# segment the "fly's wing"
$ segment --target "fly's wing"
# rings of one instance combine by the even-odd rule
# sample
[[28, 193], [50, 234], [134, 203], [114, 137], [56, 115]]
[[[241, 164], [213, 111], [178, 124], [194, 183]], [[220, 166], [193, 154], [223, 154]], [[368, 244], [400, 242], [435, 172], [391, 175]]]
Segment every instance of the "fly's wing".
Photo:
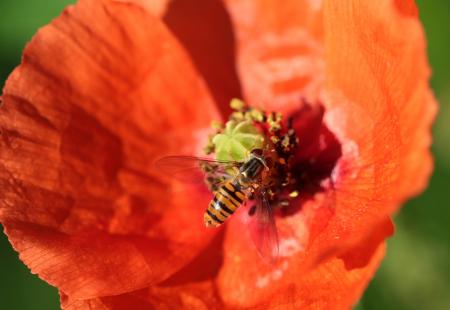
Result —
[[213, 179], [221, 180], [231, 178], [230, 169], [237, 168], [242, 164], [232, 161], [219, 161], [211, 159], [192, 156], [167, 156], [159, 159], [154, 163], [155, 167], [162, 172], [181, 181], [189, 183], [200, 183], [205, 181], [205, 175], [207, 175]]
[[259, 253], [263, 258], [265, 260], [270, 263], [275, 263], [278, 257], [279, 251], [279, 243], [277, 230], [274, 216], [273, 209], [267, 198], [265, 191], [261, 190], [256, 196], [256, 204], [252, 206], [249, 212], [249, 226], [250, 234]]

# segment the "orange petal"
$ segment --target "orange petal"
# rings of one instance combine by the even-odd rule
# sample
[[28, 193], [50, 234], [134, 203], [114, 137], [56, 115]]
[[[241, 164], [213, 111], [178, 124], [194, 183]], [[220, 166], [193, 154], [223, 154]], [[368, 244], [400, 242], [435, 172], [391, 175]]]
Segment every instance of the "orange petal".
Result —
[[[345, 309], [357, 301], [363, 289], [367, 285], [383, 256], [384, 252], [384, 239], [392, 233], [390, 222], [385, 222], [373, 228], [372, 235], [356, 246], [347, 248], [345, 252], [340, 249], [340, 256], [332, 255], [325, 256], [312, 266], [306, 263], [310, 254], [307, 242], [324, 229], [315, 232], [313, 226], [320, 222], [327, 222], [330, 215], [311, 209], [317, 207], [311, 202], [302, 206], [302, 211], [288, 217], [277, 217], [277, 224], [279, 235], [279, 258], [275, 264], [269, 264], [260, 258], [257, 252], [244, 222], [244, 216], [245, 210], [240, 210], [236, 219], [229, 224], [224, 245], [224, 262], [217, 280], [217, 286], [221, 297], [227, 305], [239, 307], [251, 307], [265, 305], [275, 307], [283, 305], [289, 301], [293, 305], [305, 307], [310, 303], [313, 309], [314, 305], [323, 304], [324, 309], [331, 308], [337, 297], [334, 292], [339, 291], [339, 295], [343, 298], [341, 307], [335, 309]], [[328, 244], [328, 248], [335, 254], [333, 244]]]
[[134, 3], [142, 7], [143, 7], [150, 12], [159, 17], [163, 16], [167, 10], [168, 5], [171, 0], [154, 0], [150, 1], [146, 0], [114, 0], [114, 1], [126, 3]]
[[231, 111], [229, 103], [232, 98], [242, 98], [240, 86], [235, 67], [235, 40], [230, 19], [222, 1], [196, 0], [194, 5], [192, 2], [183, 0], [172, 0], [169, 5], [165, 15], [164, 20], [168, 27], [179, 40], [187, 50], [196, 67], [204, 78], [220, 110], [224, 116], [228, 115]]
[[81, 300], [61, 294], [61, 300], [62, 308], [67, 310], [86, 309], [151, 309], [155, 308], [172, 309], [218, 309], [223, 308], [222, 302], [217, 294], [217, 290], [213, 280], [217, 273], [222, 261], [222, 248], [223, 232], [215, 237], [207, 247], [200, 253], [198, 257], [191, 262], [178, 272], [162, 283], [140, 290], [129, 293], [116, 296], [105, 297], [86, 300]]
[[[276, 309], [284, 306], [303, 309], [348, 309], [360, 298], [364, 289], [373, 275], [384, 255], [385, 244], [381, 243], [377, 247], [367, 264], [349, 271], [341, 259], [335, 258], [329, 260], [313, 271], [298, 276], [295, 264], [282, 271], [274, 266], [259, 266], [260, 259], [253, 260], [256, 272], [251, 283], [253, 287], [249, 286], [248, 271], [243, 270], [232, 277], [225, 278], [219, 275], [218, 282], [218, 288], [212, 279], [190, 282], [167, 283], [163, 286], [153, 286], [149, 288], [125, 294], [88, 300], [79, 300], [63, 295], [62, 300], [62, 309], [67, 310], [82, 310], [86, 309], [97, 310], [148, 309], [156, 308], [171, 309], [233, 309], [247, 307], [251, 307], [255, 309]], [[283, 286], [278, 285], [280, 271], [289, 274], [290, 281]], [[277, 289], [269, 292], [265, 291], [266, 295], [261, 295], [264, 286]], [[242, 234], [236, 244], [241, 244]], [[197, 270], [201, 269], [198, 265], [194, 265]], [[242, 290], [245, 286], [249, 290]]]
[[[421, 192], [426, 185], [432, 170], [432, 161], [429, 149], [431, 141], [431, 125], [436, 112], [436, 104], [428, 83], [430, 72], [426, 57], [423, 29], [412, 9], [399, 9], [398, 2], [387, 1], [364, 3], [349, 0], [338, 4], [327, 0], [324, 5], [325, 35], [325, 54], [327, 85], [324, 103], [327, 109], [326, 121], [328, 126], [338, 137], [342, 144], [343, 155], [333, 173], [336, 188], [335, 205], [336, 213], [327, 228], [315, 242], [315, 250], [330, 244], [358, 243], [384, 218], [398, 209], [406, 199]], [[402, 8], [414, 7], [413, 1], [404, 1]]]
[[253, 1], [225, 0], [235, 27], [237, 42], [237, 59], [238, 71], [246, 101], [253, 106], [263, 107], [281, 112], [290, 111], [300, 104], [300, 97], [305, 96], [314, 101], [322, 87], [324, 78], [323, 51], [323, 35], [321, 1], [315, 0], [257, 0]]
[[185, 53], [163, 24], [143, 7], [133, 3], [103, 0], [84, 0], [67, 9], [61, 16], [39, 31], [25, 50], [22, 63], [8, 79], [3, 94], [4, 104], [0, 116], [1, 135], [0, 158], [0, 219], [11, 242], [24, 262], [43, 279], [75, 298], [85, 298], [122, 293], [135, 290], [165, 279], [191, 260], [207, 243], [216, 232], [203, 230], [202, 214], [209, 197], [200, 191], [187, 192], [153, 171], [152, 161], [163, 154], [196, 154], [204, 144], [210, 121], [220, 117], [208, 93]]
[[285, 307], [291, 307], [295, 309], [351, 309], [358, 302], [369, 282], [374, 275], [385, 253], [385, 243], [381, 243], [377, 248], [368, 264], [362, 268], [347, 270], [344, 264], [340, 259], [334, 258], [321, 265], [312, 272], [302, 275], [297, 275], [296, 280], [286, 287], [282, 288], [272, 299], [260, 308], [263, 309], [273, 309]]
[[370, 260], [377, 249], [378, 244], [382, 243], [385, 239], [391, 236], [394, 232], [394, 227], [392, 222], [390, 218], [385, 218], [382, 222], [375, 226], [375, 228], [358, 243], [341, 254], [337, 256], [344, 261], [346, 269], [350, 270], [365, 267]]
[[[307, 16], [301, 20], [299, 11], [310, 12], [311, 7], [288, 1], [279, 6], [273, 1], [242, 2], [230, 0], [228, 2], [238, 32], [240, 73], [244, 82], [244, 90], [251, 100], [254, 92], [249, 89], [259, 87], [254, 104], [261, 102], [270, 108], [283, 111], [296, 109], [293, 99], [302, 94], [308, 98], [319, 98], [326, 107], [325, 120], [327, 126], [340, 139], [343, 155], [331, 177], [335, 190], [330, 189], [323, 198], [318, 197], [291, 218], [277, 220], [282, 240], [287, 238], [287, 233], [297, 232], [285, 247], [296, 252], [286, 256], [293, 257], [295, 263], [286, 268], [290, 275], [283, 274], [283, 265], [277, 270], [266, 268], [268, 276], [258, 283], [267, 283], [267, 290], [255, 290], [255, 278], [261, 278], [262, 267], [257, 262], [257, 254], [249, 254], [251, 243], [242, 240], [243, 231], [233, 224], [229, 237], [225, 241], [226, 258], [219, 280], [219, 290], [226, 300], [249, 306], [279, 289], [288, 290], [290, 277], [300, 279], [307, 270], [312, 274], [323, 267], [324, 262], [336, 260], [338, 255], [345, 263], [344, 267], [349, 268], [349, 273], [366, 263], [379, 243], [393, 232], [385, 218], [397, 209], [405, 199], [423, 190], [431, 172], [432, 164], [429, 152], [431, 123], [435, 115], [436, 105], [428, 84], [429, 70], [426, 58], [422, 29], [413, 9], [413, 2], [399, 8], [398, 2], [362, 3], [355, 1], [338, 2], [326, 1], [323, 8], [324, 38], [312, 29]], [[279, 99], [271, 86], [277, 81], [285, 82], [292, 72], [300, 74], [305, 68], [288, 71], [296, 58], [314, 54], [323, 64], [316, 73], [326, 80], [327, 84], [318, 83], [318, 91], [309, 93], [293, 82], [295, 92], [291, 98], [281, 91]], [[305, 53], [293, 48], [287, 54], [288, 47], [311, 42], [312, 39], [324, 53]], [[259, 54], [273, 55], [275, 61], [269, 61], [270, 65], [260, 61]], [[252, 44], [259, 47], [254, 62], [250, 57]], [[278, 284], [270, 284], [273, 278], [280, 279]], [[239, 281], [228, 283], [232, 278], [239, 278]], [[264, 96], [273, 100], [267, 103]], [[321, 16], [320, 9], [316, 16]]]
[[190, 283], [181, 286], [169, 287], [153, 287], [121, 295], [83, 300], [77, 300], [63, 294], [61, 294], [61, 308], [64, 310], [119, 310], [130, 309], [137, 310], [160, 309], [225, 309], [216, 295], [213, 281], [205, 281], [203, 282]]
[[[237, 31], [239, 72], [242, 79], [245, 93], [251, 103], [284, 112], [299, 108], [300, 96], [305, 96], [312, 103], [317, 97], [326, 107], [325, 120], [328, 127], [338, 138], [342, 145], [343, 155], [333, 174], [335, 193], [331, 205], [336, 211], [333, 222], [322, 236], [323, 240], [317, 243], [324, 247], [337, 238], [343, 242], [357, 243], [370, 231], [371, 227], [398, 208], [405, 199], [420, 192], [426, 186], [432, 167], [429, 146], [431, 142], [430, 127], [436, 111], [436, 105], [428, 84], [429, 70], [426, 58], [424, 34], [417, 18], [417, 10], [413, 1], [385, 1], [367, 4], [351, 1], [347, 1], [337, 4], [332, 1], [325, 1], [322, 8], [321, 1], [277, 1], [269, 0], [249, 1], [227, 0], [227, 4]], [[280, 92], [276, 93], [274, 85], [283, 85]], [[308, 81], [302, 86], [300, 75]], [[291, 93], [286, 85], [292, 86]]]
[[326, 63], [329, 101], [325, 102], [334, 113], [330, 117], [330, 124], [343, 141], [352, 140], [358, 147], [358, 156], [361, 160], [360, 166], [371, 164], [377, 172], [375, 177], [389, 184], [393, 196], [399, 201], [422, 191], [427, 183], [432, 167], [429, 149], [431, 138], [430, 127], [436, 112], [436, 104], [428, 83], [430, 74], [425, 48], [425, 40], [423, 30], [415, 14], [408, 14], [415, 11], [414, 1], [384, 1], [375, 3], [361, 4], [355, 1], [347, 1], [338, 5], [330, 1], [325, 1]]

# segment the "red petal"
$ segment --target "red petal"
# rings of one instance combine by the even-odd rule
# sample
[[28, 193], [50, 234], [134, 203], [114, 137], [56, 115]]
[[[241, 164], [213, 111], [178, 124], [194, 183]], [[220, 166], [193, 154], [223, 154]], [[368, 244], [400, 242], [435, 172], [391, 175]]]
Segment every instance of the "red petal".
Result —
[[331, 96], [329, 103], [330, 110], [335, 109], [334, 114], [330, 116], [330, 124], [337, 133], [342, 133], [340, 138], [345, 141], [350, 140], [357, 144], [362, 166], [367, 165], [385, 164], [376, 176], [384, 183], [389, 182], [392, 197], [402, 200], [423, 190], [428, 180], [432, 167], [429, 149], [431, 138], [430, 126], [436, 112], [436, 104], [428, 84], [430, 73], [425, 50], [425, 40], [422, 27], [414, 15], [404, 15], [405, 8], [415, 8], [414, 1], [404, 1], [400, 11], [398, 2], [385, 1], [363, 5], [350, 0], [338, 5], [328, 0], [325, 7], [326, 55], [328, 89]]
[[200, 73], [204, 78], [217, 104], [223, 115], [228, 115], [230, 111], [229, 103], [232, 98], [242, 98], [239, 82], [235, 68], [235, 40], [230, 19], [221, 1], [200, 0], [196, 0], [194, 5], [191, 1], [179, 0], [172, 0], [164, 17], [164, 20], [172, 32], [180, 41], [187, 50]]
[[61, 308], [64, 310], [121, 310], [128, 309], [137, 310], [160, 309], [224, 309], [220, 301], [215, 294], [215, 287], [212, 281], [205, 281], [203, 282], [190, 283], [181, 286], [171, 287], [154, 287], [125, 294], [86, 300], [77, 300], [62, 294], [61, 299]]
[[[256, 92], [247, 90], [259, 87], [257, 103], [271, 97], [268, 107], [283, 111], [295, 108], [291, 99], [303, 95], [311, 98], [320, 97], [326, 107], [325, 122], [342, 143], [343, 155], [332, 176], [336, 192], [329, 190], [329, 195], [319, 196], [291, 217], [278, 218], [281, 241], [288, 240], [286, 260], [282, 259], [276, 269], [262, 266], [248, 238], [243, 238], [242, 222], [235, 220], [225, 241], [225, 262], [219, 280], [219, 289], [224, 300], [240, 306], [253, 306], [261, 300], [279, 292], [291, 290], [291, 282], [300, 288], [292, 291], [310, 292], [311, 299], [303, 295], [314, 306], [318, 307], [342, 288], [339, 279], [348, 277], [366, 263], [380, 243], [392, 233], [392, 227], [386, 223], [386, 217], [398, 208], [405, 199], [420, 192], [427, 183], [432, 167], [429, 151], [430, 139], [430, 127], [436, 108], [428, 83], [429, 71], [426, 59], [422, 29], [414, 14], [408, 14], [390, 2], [362, 4], [356, 1], [335, 2], [327, 1], [324, 8], [324, 39], [309, 27], [315, 23], [304, 25], [308, 15], [301, 20], [299, 10], [310, 11], [296, 2], [256, 1], [246, 5], [238, 1], [229, 0], [229, 4], [239, 35], [240, 69], [247, 95], [251, 97]], [[327, 87], [319, 83], [319, 91], [308, 93], [304, 88], [285, 80], [292, 73], [305, 73], [300, 70], [289, 70], [297, 56], [303, 58], [312, 55], [323, 60], [325, 66], [315, 72], [327, 78]], [[334, 275], [339, 269], [330, 268], [327, 279], [337, 277], [336, 286], [323, 294], [314, 294], [314, 290], [321, 290], [321, 277], [325, 276], [321, 270], [331, 261], [344, 262], [342, 274]], [[287, 57], [288, 46], [296, 46], [294, 37], [308, 45], [312, 40], [325, 49], [325, 54], [299, 51], [293, 47]], [[281, 77], [283, 82], [294, 84], [294, 97], [282, 95], [278, 98], [272, 86]], [[359, 292], [347, 299], [344, 295], [349, 288], [344, 285], [342, 306], [338, 301], [336, 308], [347, 308], [359, 297]], [[360, 283], [354, 283], [362, 289], [371, 277], [359, 277]], [[250, 58], [252, 43], [259, 48], [254, 61]], [[303, 281], [303, 275], [307, 272], [319, 283]], [[277, 60], [270, 59], [271, 66], [261, 61], [267, 53]], [[266, 68], [276, 68], [275, 74]], [[303, 37], [296, 37], [295, 33], [302, 33]], [[264, 288], [257, 289], [258, 283]]]
[[[347, 261], [336, 257], [327, 259], [310, 271], [303, 262], [304, 258], [308, 254], [303, 247], [302, 238], [308, 238], [307, 224], [308, 220], [304, 215], [298, 213], [292, 218], [279, 219], [280, 245], [280, 257], [278, 262], [273, 265], [265, 264], [258, 255], [242, 222], [236, 221], [231, 222], [225, 241], [224, 256], [224, 264], [218, 277], [217, 284], [221, 297], [227, 305], [239, 307], [250, 307], [259, 306], [263, 308], [274, 308], [289, 305], [294, 308], [307, 309], [347, 309], [357, 301], [366, 285], [372, 277], [384, 254], [384, 246], [383, 239], [375, 238], [368, 240], [365, 246], [375, 249], [364, 263], [353, 269], [348, 269], [346, 265]], [[351, 249], [346, 254], [349, 262], [354, 258], [360, 258], [367, 254], [364, 247]]]
[[113, 1], [82, 0], [40, 31], [25, 50], [22, 63], [9, 78], [4, 89], [4, 104], [0, 118], [2, 136], [0, 150], [0, 218], [11, 241], [23, 261], [42, 278], [74, 298], [85, 298], [131, 291], [165, 279], [189, 261], [204, 247], [215, 232], [200, 228], [203, 210], [210, 197], [198, 191], [191, 193], [176, 188], [152, 168], [152, 161], [163, 154], [171, 153], [196, 154], [204, 144], [210, 121], [219, 117], [205, 86], [200, 80], [187, 56], [160, 21], [144, 8], [136, 4]]
[[217, 290], [215, 284], [212, 280], [216, 275], [222, 261], [222, 253], [221, 248], [222, 244], [223, 234], [221, 233], [215, 237], [207, 247], [200, 253], [198, 257], [181, 270], [159, 285], [125, 294], [88, 300], [79, 300], [62, 294], [61, 299], [62, 308], [67, 310], [86, 309], [115, 309], [119, 310], [126, 309], [151, 309], [155, 308], [174, 309], [218, 309], [223, 308], [222, 302], [217, 294]]
[[112, 0], [114, 1], [126, 3], [134, 3], [142, 7], [143, 7], [150, 12], [159, 17], [163, 16], [167, 10], [168, 5], [170, 0], [154, 0], [150, 1], [146, 0]]
[[422, 27], [414, 15], [406, 14], [390, 1], [362, 4], [356, 1], [346, 1], [337, 5], [332, 1], [327, 1], [324, 8], [326, 61], [328, 87], [326, 93], [327, 123], [342, 143], [343, 155], [333, 174], [337, 189], [335, 200], [336, 213], [331, 222], [315, 243], [315, 251], [332, 243], [336, 246], [361, 242], [370, 231], [388, 215], [397, 210], [406, 199], [421, 192], [427, 184], [433, 166], [429, 150], [431, 139], [430, 127], [436, 112], [436, 105], [429, 87], [429, 67], [426, 60], [425, 43]]
[[376, 250], [369, 263], [363, 268], [347, 270], [342, 261], [336, 258], [330, 260], [323, 264], [312, 272], [296, 277], [296, 281], [281, 289], [268, 303], [261, 307], [262, 309], [286, 307], [291, 307], [295, 309], [351, 309], [361, 297], [367, 285], [374, 275], [376, 270], [384, 256], [385, 250], [385, 245], [383, 242]]
[[[342, 260], [336, 258], [329, 260], [310, 273], [303, 273], [301, 277], [295, 276], [297, 269], [294, 264], [289, 267], [282, 267], [283, 272], [291, 274], [289, 283], [281, 288], [277, 285], [279, 269], [272, 266], [263, 268], [256, 272], [254, 280], [258, 281], [250, 292], [243, 290], [243, 284], [246, 284], [248, 273], [238, 274], [226, 279], [219, 277], [219, 287], [226, 304], [217, 294], [217, 288], [214, 282], [206, 280], [197, 282], [180, 283], [162, 286], [154, 286], [150, 288], [122, 295], [85, 300], [78, 300], [62, 295], [62, 309], [67, 310], [82, 310], [86, 309], [95, 310], [150, 309], [156, 308], [173, 309], [232, 309], [249, 306], [256, 306], [256, 309], [270, 309], [284, 306], [305, 309], [346, 309], [353, 305], [360, 297], [367, 283], [371, 279], [383, 256], [385, 247], [383, 242], [377, 248], [367, 265], [357, 269], [347, 270]], [[268, 295], [261, 296], [261, 285], [269, 283], [271, 288], [275, 287], [279, 290]], [[260, 267], [257, 260], [252, 261]], [[195, 268], [200, 268], [197, 264]]]
[[367, 265], [370, 260], [377, 249], [377, 245], [384, 241], [386, 238], [391, 236], [394, 232], [394, 227], [392, 221], [388, 218], [387, 218], [374, 228], [375, 229], [355, 246], [347, 250], [343, 253], [338, 256], [340, 258], [344, 261], [346, 269], [350, 270], [363, 267]]
[[237, 39], [238, 63], [238, 71], [246, 100], [251, 106], [262, 106], [270, 110], [285, 112], [292, 110], [300, 104], [300, 96], [306, 96], [313, 102], [323, 85], [323, 50], [322, 39], [323, 35], [321, 1], [311, 0], [258, 0], [252, 1], [226, 0], [235, 29]]

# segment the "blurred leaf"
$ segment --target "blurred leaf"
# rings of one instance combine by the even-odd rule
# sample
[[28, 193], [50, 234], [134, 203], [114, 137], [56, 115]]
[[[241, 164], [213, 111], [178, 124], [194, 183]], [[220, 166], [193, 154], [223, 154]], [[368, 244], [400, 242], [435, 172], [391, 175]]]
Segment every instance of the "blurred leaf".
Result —
[[76, 2], [73, 0], [30, 0], [25, 1], [1, 0], [0, 5], [1, 18], [0, 19], [0, 40], [1, 44], [0, 53], [0, 86], [2, 86], [7, 76], [20, 61], [20, 55], [27, 41], [29, 41], [38, 28], [46, 24], [59, 14], [67, 4]]

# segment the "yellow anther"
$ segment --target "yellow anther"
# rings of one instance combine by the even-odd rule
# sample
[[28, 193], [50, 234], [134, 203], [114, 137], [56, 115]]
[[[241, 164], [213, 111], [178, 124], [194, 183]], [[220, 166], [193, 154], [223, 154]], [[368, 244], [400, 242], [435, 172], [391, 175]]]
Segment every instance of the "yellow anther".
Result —
[[235, 98], [230, 101], [230, 107], [234, 110], [238, 111], [242, 111], [245, 107], [245, 102], [239, 99]]

